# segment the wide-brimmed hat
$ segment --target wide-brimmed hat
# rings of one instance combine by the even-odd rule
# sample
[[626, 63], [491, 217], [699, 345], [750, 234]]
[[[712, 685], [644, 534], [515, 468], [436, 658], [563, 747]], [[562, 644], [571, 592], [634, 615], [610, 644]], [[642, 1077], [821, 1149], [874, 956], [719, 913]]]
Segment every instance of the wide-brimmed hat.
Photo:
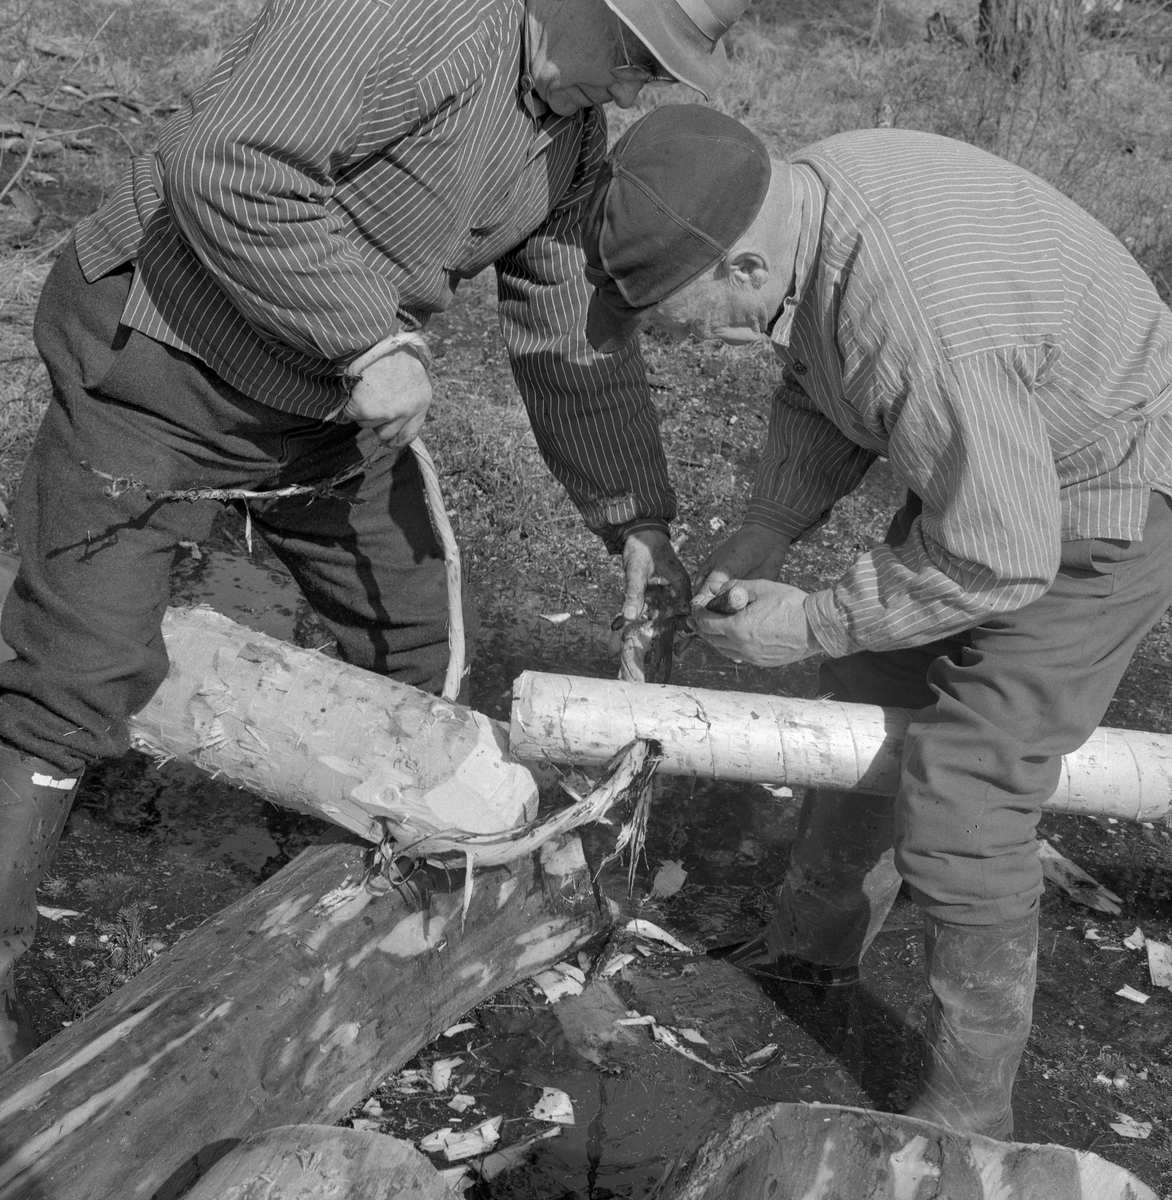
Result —
[[727, 58], [722, 38], [748, 7], [749, 0], [606, 0], [607, 5], [639, 38], [677, 80], [691, 87], [710, 99], [721, 79], [727, 64]]
[[586, 333], [594, 349], [609, 353], [621, 349], [643, 323], [647, 310], [689, 283], [722, 259], [754, 222], [768, 192], [772, 169], [767, 149], [752, 131], [734, 119], [701, 105], [670, 105], [655, 109], [637, 122], [621, 137], [599, 171], [582, 230], [587, 279], [596, 289], [589, 306]]

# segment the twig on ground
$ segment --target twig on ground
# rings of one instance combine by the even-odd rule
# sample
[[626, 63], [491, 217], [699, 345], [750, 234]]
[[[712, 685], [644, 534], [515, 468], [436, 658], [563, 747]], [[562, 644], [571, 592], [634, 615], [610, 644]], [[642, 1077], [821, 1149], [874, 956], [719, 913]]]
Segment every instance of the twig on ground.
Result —
[[[32, 127], [33, 136], [29, 138], [29, 143], [22, 161], [0, 190], [0, 200], [4, 199], [15, 186], [27, 167], [33, 156], [36, 144], [36, 133], [39, 129], [48, 105], [65, 84], [63, 80], [57, 83], [42, 104]], [[107, 25], [113, 18], [115, 13], [111, 12], [86, 43], [73, 62], [74, 67], [78, 66], [84, 59]]]
[[21, 83], [24, 81], [27, 64], [26, 60], [20, 59], [16, 65], [12, 80], [0, 90], [0, 101], [4, 100], [11, 93], [19, 91]]

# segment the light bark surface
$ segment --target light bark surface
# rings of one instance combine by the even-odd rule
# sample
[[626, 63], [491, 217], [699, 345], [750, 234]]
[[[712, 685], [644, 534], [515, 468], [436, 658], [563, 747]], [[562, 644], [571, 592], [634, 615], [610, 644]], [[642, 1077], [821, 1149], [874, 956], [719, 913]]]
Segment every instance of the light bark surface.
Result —
[[522, 825], [536, 810], [538, 787], [529, 771], [509, 758], [505, 727], [477, 712], [313, 651], [304, 650], [248, 629], [207, 608], [169, 609], [162, 627], [172, 667], [164, 683], [130, 725], [134, 747], [158, 758], [178, 758], [282, 805], [327, 819], [377, 843], [388, 829], [402, 845], [442, 831], [493, 833]]
[[[517, 760], [588, 766], [602, 764], [634, 739], [652, 739], [663, 747], [660, 773], [893, 795], [898, 787], [903, 739], [912, 714], [904, 709], [662, 685], [644, 685], [548, 673], [524, 672], [514, 684], [510, 737], [510, 751]], [[1097, 814], [1137, 820], [1155, 820], [1172, 810], [1172, 736], [1100, 727], [1080, 749], [1065, 757], [1059, 787], [1044, 807], [1053, 811]]]
[[4, 1200], [102, 1200], [156, 1197], [170, 1200], [242, 1137], [277, 1124], [336, 1121], [386, 1076], [479, 1002], [565, 956], [604, 927], [578, 840], [573, 838], [510, 864], [478, 873], [466, 919], [462, 922], [464, 874], [432, 871], [440, 887], [422, 902], [396, 889], [379, 897], [363, 885], [368, 848], [350, 839], [315, 845], [243, 899], [212, 918], [75, 1024], [64, 1030], [0, 1078], [0, 1197]]
[[1129, 1172], [1093, 1154], [1053, 1145], [1029, 1145], [961, 1134], [916, 1119], [862, 1109], [820, 1104], [781, 1104], [738, 1115], [726, 1131], [710, 1138], [664, 1188], [664, 1200], [839, 1200], [844, 1197], [866, 1197], [870, 1200], [910, 1200], [914, 1197], [963, 1197], [967, 1200], [1159, 1200], [1155, 1193]]
[[276, 1127], [251, 1136], [216, 1163], [183, 1200], [311, 1200], [454, 1200], [453, 1195], [427, 1157], [408, 1142], [382, 1134], [338, 1127], [306, 1124]]

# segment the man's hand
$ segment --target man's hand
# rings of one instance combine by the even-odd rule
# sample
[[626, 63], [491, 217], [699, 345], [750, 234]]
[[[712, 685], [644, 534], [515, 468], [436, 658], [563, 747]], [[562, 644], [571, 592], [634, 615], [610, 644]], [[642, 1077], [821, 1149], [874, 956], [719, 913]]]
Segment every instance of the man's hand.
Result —
[[689, 613], [690, 581], [666, 534], [659, 531], [641, 531], [628, 535], [624, 542], [623, 558], [626, 586], [623, 609], [614, 626], [622, 630], [619, 678], [631, 682], [669, 682], [674, 635], [680, 620]]
[[731, 581], [761, 579], [777, 581], [787, 556], [791, 540], [760, 524], [745, 524], [710, 555], [699, 568], [698, 577], [701, 581], [694, 602], [697, 606], [703, 604], [722, 591]]
[[666, 590], [658, 606], [675, 615], [687, 615], [690, 610], [691, 590], [689, 575], [680, 562], [666, 533], [652, 530], [632, 533], [624, 541], [622, 556], [626, 584], [622, 616], [627, 623], [643, 617], [647, 586], [657, 585]]
[[399, 349], [376, 361], [364, 370], [355, 385], [340, 417], [374, 429], [381, 441], [391, 447], [403, 447], [421, 431], [427, 411], [432, 400], [432, 387], [425, 367], [416, 355], [407, 349]]
[[722, 654], [736, 662], [749, 662], [759, 666], [774, 667], [798, 661], [822, 650], [809, 627], [803, 605], [807, 593], [790, 585], [758, 579], [754, 580], [735, 580], [708, 603], [716, 605], [717, 612], [705, 606], [701, 592], [693, 603], [692, 623], [700, 636]]

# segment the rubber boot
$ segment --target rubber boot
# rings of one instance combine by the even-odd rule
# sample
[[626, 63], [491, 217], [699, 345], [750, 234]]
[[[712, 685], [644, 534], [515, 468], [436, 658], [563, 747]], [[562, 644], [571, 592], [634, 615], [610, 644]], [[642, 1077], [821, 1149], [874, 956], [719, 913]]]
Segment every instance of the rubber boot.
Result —
[[1036, 912], [1016, 922], [984, 927], [958, 926], [925, 917], [925, 946], [928, 981], [932, 996], [926, 1021], [924, 1063], [918, 1088], [907, 1115], [935, 1122], [961, 1132], [1009, 1140], [1013, 1135], [1012, 1087], [1031, 1028], [1037, 961], [1038, 920]]
[[870, 797], [818, 789], [806, 794], [786, 875], [780, 889], [773, 920], [753, 938], [723, 955], [729, 962], [757, 976], [822, 987], [848, 987], [859, 981], [859, 961], [883, 925], [902, 883], [893, 861], [893, 801], [886, 797]]
[[32, 943], [37, 923], [36, 891], [50, 863], [77, 789], [80, 776], [64, 777], [58, 768], [40, 759], [23, 755], [0, 743], [0, 1001], [0, 1073], [36, 1048], [37, 1041], [29, 1015], [15, 996], [14, 965]]

